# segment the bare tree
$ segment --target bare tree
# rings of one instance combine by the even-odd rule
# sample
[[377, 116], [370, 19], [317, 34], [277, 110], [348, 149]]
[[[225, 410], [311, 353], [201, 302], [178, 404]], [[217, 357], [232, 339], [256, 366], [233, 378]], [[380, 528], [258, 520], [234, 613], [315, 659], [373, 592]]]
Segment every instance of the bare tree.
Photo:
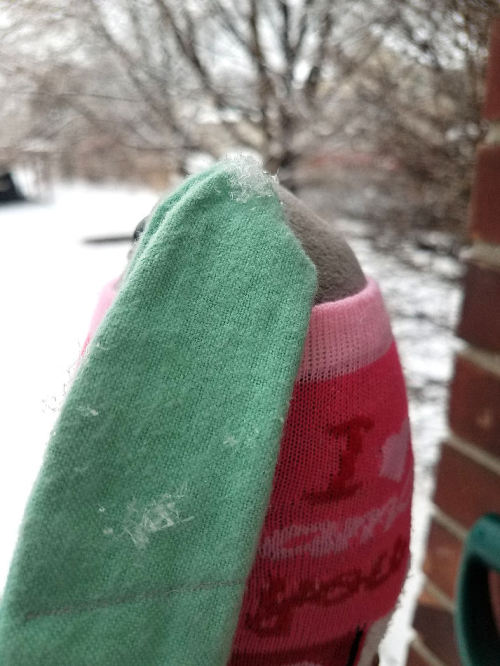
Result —
[[398, 14], [385, 38], [392, 46], [393, 53], [379, 51], [366, 64], [362, 79], [358, 80], [357, 94], [371, 120], [364, 132], [371, 130], [371, 142], [380, 151], [387, 151], [399, 162], [399, 167], [414, 191], [414, 206], [408, 201], [394, 213], [413, 226], [429, 226], [464, 230], [470, 193], [471, 175], [476, 145], [482, 138], [486, 128], [480, 116], [490, 17], [500, 9], [498, 1], [442, 0], [431, 5], [423, 0], [406, 0], [398, 5]]
[[[68, 108], [101, 130], [113, 128], [122, 143], [142, 149], [149, 148], [177, 155], [178, 167], [187, 151], [200, 150], [217, 156], [233, 144], [259, 152], [270, 171], [282, 170], [285, 180], [316, 128], [328, 131], [328, 113], [336, 83], [367, 58], [366, 48], [352, 49], [348, 56], [342, 47], [353, 39], [361, 45], [368, 32], [385, 25], [392, 13], [379, 2], [346, 2], [342, 0], [245, 0], [210, 0], [181, 3], [165, 0], [81, 0], [70, 5], [62, 0], [23, 0], [9, 13], [29, 19], [32, 27], [44, 33], [46, 44], [60, 44], [55, 54], [52, 47], [44, 67], [34, 67], [32, 62], [25, 64], [33, 77], [32, 98], [68, 117]], [[381, 39], [372, 37], [364, 43], [370, 52]]]
[[0, 0], [4, 21], [0, 23], [3, 63], [17, 71], [7, 77], [6, 94], [30, 101], [32, 122], [26, 136], [53, 142], [62, 153], [100, 136], [107, 153], [126, 155], [157, 154], [169, 169], [185, 172], [187, 156], [197, 151], [218, 157], [230, 148], [249, 149], [261, 155], [266, 167], [293, 188], [300, 184], [300, 165], [308, 154], [330, 145], [353, 142], [361, 149], [392, 156], [414, 186], [419, 220], [431, 221], [447, 219], [463, 223], [473, 149], [481, 134], [479, 109], [489, 15], [499, 9], [497, 0], [438, 0], [431, 4], [424, 0], [403, 0], [394, 4], [379, 0], [86, 0], [71, 4], [64, 0]]

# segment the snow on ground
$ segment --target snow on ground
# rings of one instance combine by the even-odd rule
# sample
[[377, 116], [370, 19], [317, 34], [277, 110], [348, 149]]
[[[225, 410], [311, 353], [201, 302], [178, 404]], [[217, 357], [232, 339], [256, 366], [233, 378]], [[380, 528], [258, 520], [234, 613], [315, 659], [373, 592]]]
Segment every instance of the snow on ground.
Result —
[[93, 235], [130, 234], [155, 203], [156, 195], [150, 192], [79, 186], [57, 188], [54, 201], [41, 204], [14, 204], [0, 207], [0, 231], [3, 249], [0, 264], [0, 287], [2, 295], [2, 317], [0, 353], [2, 412], [0, 459], [0, 522], [2, 529], [0, 556], [0, 591], [4, 583], [26, 501], [41, 463], [46, 443], [67, 383], [86, 335], [93, 309], [103, 284], [120, 273], [125, 265], [129, 244], [85, 245], [81, 240]]
[[[0, 230], [3, 246], [0, 274], [3, 310], [0, 351], [1, 383], [3, 411], [0, 454], [0, 520], [3, 536], [0, 552], [0, 590], [4, 584], [26, 501], [40, 466], [48, 437], [87, 331], [92, 311], [103, 284], [120, 273], [125, 264], [129, 243], [86, 245], [81, 241], [87, 237], [131, 234], [136, 225], [154, 206], [157, 195], [150, 191], [83, 185], [57, 187], [51, 202], [0, 207]], [[419, 268], [411, 268], [396, 258], [374, 249], [368, 237], [366, 224], [343, 219], [339, 224], [355, 251], [366, 273], [378, 280], [390, 312], [410, 395], [410, 413], [416, 462], [416, 489], [414, 503], [413, 567], [398, 611], [381, 650], [381, 666], [399, 666], [404, 663], [405, 645], [410, 635], [409, 619], [421, 579], [417, 571], [421, 559], [429, 512], [428, 498], [432, 487], [431, 471], [438, 453], [438, 446], [446, 432], [446, 391], [452, 368], [453, 351], [458, 347], [452, 335], [461, 296], [459, 286], [446, 278], [459, 274], [460, 268], [454, 261], [444, 258], [430, 265], [425, 252], [412, 251]]]

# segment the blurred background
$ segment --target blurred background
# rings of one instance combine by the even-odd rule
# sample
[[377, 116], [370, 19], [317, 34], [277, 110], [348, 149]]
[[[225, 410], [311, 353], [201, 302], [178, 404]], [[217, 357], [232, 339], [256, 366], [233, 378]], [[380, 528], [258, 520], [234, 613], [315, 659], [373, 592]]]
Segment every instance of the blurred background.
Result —
[[[383, 233], [409, 234], [418, 242], [424, 229], [451, 233], [459, 239], [464, 227], [474, 149], [484, 131], [479, 115], [490, 13], [499, 5], [494, 0], [400, 0], [393, 4], [378, 0], [211, 0], [179, 2], [175, 0], [81, 0], [74, 4], [59, 0], [2, 0], [0, 22], [0, 85], [2, 90], [0, 160], [5, 169], [27, 165], [36, 169], [40, 187], [66, 179], [136, 183], [161, 188], [232, 149], [260, 154], [267, 170], [278, 174], [283, 184], [296, 191], [315, 189], [329, 193], [334, 212], [359, 216], [382, 225]], [[445, 238], [423, 243], [453, 252], [457, 243]]]
[[463, 251], [476, 148], [488, 130], [481, 113], [490, 20], [500, 9], [498, 0], [262, 0], [15, 0], [0, 0], [0, 231], [4, 246], [0, 266], [3, 312], [1, 355], [3, 403], [0, 502], [4, 538], [0, 556], [0, 588], [4, 583], [24, 506], [42, 459], [44, 448], [83, 342], [100, 287], [123, 270], [134, 226], [148, 213], [161, 193], [215, 160], [232, 153], [252, 153], [284, 184], [345, 234], [366, 272], [379, 281], [391, 314], [408, 385], [416, 460], [414, 567], [401, 608], [381, 652], [381, 664], [403, 665], [412, 609], [421, 581], [418, 573], [428, 521], [434, 466], [446, 428], [447, 389], [457, 344], [453, 334], [460, 301]]

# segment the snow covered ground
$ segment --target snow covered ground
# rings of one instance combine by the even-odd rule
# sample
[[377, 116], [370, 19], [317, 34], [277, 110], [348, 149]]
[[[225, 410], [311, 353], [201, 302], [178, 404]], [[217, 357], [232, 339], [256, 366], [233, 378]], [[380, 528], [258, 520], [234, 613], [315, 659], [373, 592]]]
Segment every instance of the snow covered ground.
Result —
[[[154, 205], [158, 195], [150, 191], [83, 185], [56, 187], [53, 200], [46, 203], [4, 206], [0, 208], [0, 229], [3, 250], [0, 265], [0, 278], [2, 297], [2, 319], [0, 353], [2, 412], [0, 459], [0, 522], [3, 536], [0, 551], [0, 591], [4, 584], [26, 501], [42, 461], [46, 443], [71, 373], [85, 337], [93, 309], [102, 285], [122, 271], [129, 247], [127, 243], [85, 244], [82, 240], [88, 237], [131, 234], [136, 225]], [[459, 274], [460, 268], [454, 260], [443, 258], [429, 263], [427, 253], [413, 251], [419, 269], [411, 268], [395, 258], [372, 248], [365, 223], [342, 220], [340, 224], [367, 274], [378, 280], [391, 315], [410, 395], [410, 412], [416, 461], [416, 489], [414, 503], [414, 564], [401, 605], [381, 650], [382, 666], [399, 666], [404, 663], [405, 644], [410, 634], [409, 619], [420, 581], [417, 571], [429, 513], [428, 498], [432, 485], [431, 471], [437, 455], [439, 443], [446, 433], [446, 391], [452, 368], [452, 357], [457, 344], [452, 335], [460, 300], [460, 287], [448, 278]]]
[[129, 243], [90, 245], [82, 243], [83, 238], [116, 234], [131, 234], [137, 224], [152, 208], [158, 196], [150, 192], [79, 186], [56, 188], [53, 201], [41, 204], [14, 204], [0, 207], [0, 231], [3, 249], [0, 264], [0, 281], [2, 312], [0, 355], [2, 406], [0, 461], [0, 522], [2, 529], [0, 552], [0, 590], [3, 587], [25, 504], [43, 458], [44, 449], [67, 384], [85, 338], [92, 313], [102, 286], [124, 269]]

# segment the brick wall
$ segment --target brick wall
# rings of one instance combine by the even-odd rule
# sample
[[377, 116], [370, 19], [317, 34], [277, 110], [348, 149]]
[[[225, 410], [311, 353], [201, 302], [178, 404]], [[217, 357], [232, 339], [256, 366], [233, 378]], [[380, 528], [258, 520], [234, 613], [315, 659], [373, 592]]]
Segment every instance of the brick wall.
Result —
[[474, 185], [470, 211], [471, 248], [468, 253], [462, 310], [457, 335], [466, 343], [456, 358], [454, 376], [450, 386], [449, 413], [449, 435], [443, 444], [441, 459], [438, 467], [433, 516], [429, 534], [424, 569], [426, 580], [414, 618], [416, 637], [411, 646], [406, 666], [460, 666], [453, 628], [453, 615], [457, 574], [464, 540], [470, 527], [484, 513], [494, 511], [500, 513], [500, 17], [492, 23], [484, 115], [489, 122], [489, 130], [484, 144], [478, 149]]

